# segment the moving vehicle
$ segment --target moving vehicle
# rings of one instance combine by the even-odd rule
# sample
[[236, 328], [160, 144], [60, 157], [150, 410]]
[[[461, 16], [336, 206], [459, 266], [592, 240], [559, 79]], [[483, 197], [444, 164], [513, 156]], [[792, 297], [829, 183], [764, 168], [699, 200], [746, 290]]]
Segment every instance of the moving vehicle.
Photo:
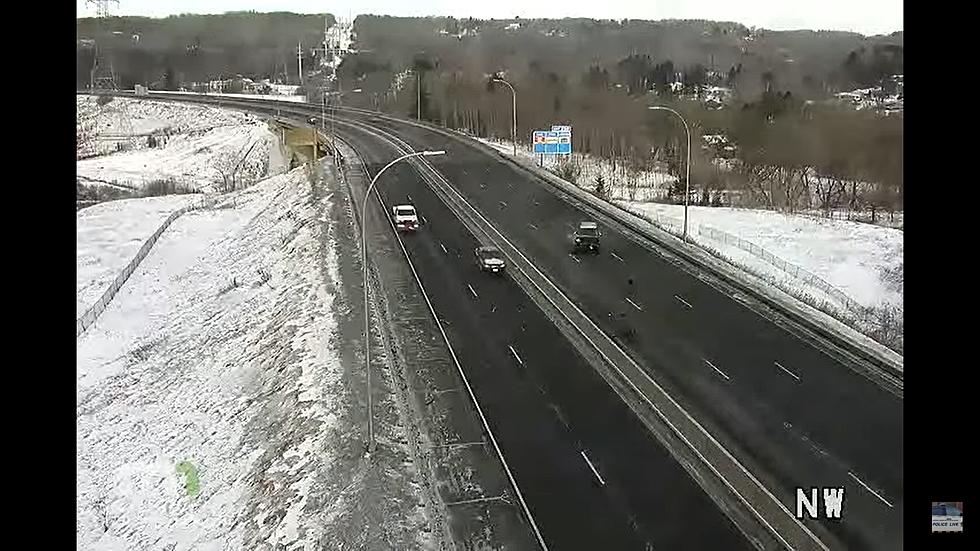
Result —
[[475, 257], [478, 267], [483, 271], [494, 273], [499, 273], [505, 270], [506, 264], [503, 255], [499, 249], [491, 246], [482, 246], [475, 249]]
[[413, 205], [397, 205], [392, 208], [396, 228], [400, 231], [404, 232], [417, 230], [419, 225], [416, 211]]
[[579, 252], [583, 250], [587, 250], [598, 254], [600, 246], [600, 234], [597, 223], [586, 221], [580, 223], [573, 236], [573, 252]]

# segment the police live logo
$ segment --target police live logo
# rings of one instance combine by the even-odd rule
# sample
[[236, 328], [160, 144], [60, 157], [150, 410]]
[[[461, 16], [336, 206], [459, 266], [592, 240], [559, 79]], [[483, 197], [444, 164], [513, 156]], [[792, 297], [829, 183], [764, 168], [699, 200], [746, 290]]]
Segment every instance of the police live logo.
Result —
[[[844, 487], [828, 488], [808, 488], [796, 487], [796, 517], [801, 520], [806, 518], [813, 519], [823, 518], [840, 520], [843, 511]], [[822, 496], [822, 503], [817, 501]]]

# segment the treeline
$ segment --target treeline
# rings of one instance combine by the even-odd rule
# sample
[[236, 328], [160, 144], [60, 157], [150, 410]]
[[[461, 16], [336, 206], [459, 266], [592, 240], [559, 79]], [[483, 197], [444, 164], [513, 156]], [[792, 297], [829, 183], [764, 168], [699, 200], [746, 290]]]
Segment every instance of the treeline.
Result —
[[160, 88], [172, 89], [186, 83], [233, 77], [238, 74], [253, 78], [268, 78], [297, 83], [297, 45], [303, 43], [303, 67], [314, 68], [317, 49], [323, 41], [324, 17], [333, 26], [334, 16], [275, 13], [232, 12], [220, 15], [180, 15], [159, 19], [140, 17], [114, 17], [103, 20], [92, 18], [78, 19], [76, 23], [78, 42], [76, 49], [76, 87], [83, 88], [89, 85], [97, 49], [104, 54], [103, 60], [110, 56], [118, 87], [131, 89], [135, 83]]
[[[790, 33], [754, 32], [740, 26], [701, 22], [605, 22], [521, 20], [521, 30], [505, 30], [512, 21], [361, 17], [355, 23], [358, 47], [368, 52], [348, 57], [338, 70], [344, 90], [361, 89], [362, 93], [345, 95], [345, 103], [383, 110], [414, 118], [420, 110], [423, 119], [485, 137], [510, 138], [511, 100], [509, 88], [489, 81], [488, 75], [498, 71], [517, 88], [518, 142], [528, 144], [531, 132], [558, 124], [572, 124], [574, 150], [612, 160], [627, 173], [662, 167], [680, 177], [685, 143], [683, 128], [673, 116], [646, 110], [653, 103], [671, 105], [685, 114], [693, 133], [692, 185], [705, 200], [719, 190], [733, 191], [739, 202], [793, 210], [808, 208], [899, 209], [902, 205], [903, 118], [833, 107], [809, 100], [826, 98], [835, 87], [849, 89], [902, 71], [901, 34], [870, 39], [847, 33]], [[727, 86], [737, 94], [732, 104], [721, 110], [704, 108], [694, 94], [704, 84]], [[712, 151], [700, 137], [709, 134], [725, 135], [736, 151]], [[793, 59], [793, 63], [760, 64], [757, 57], [769, 44], [775, 54]], [[725, 57], [720, 53], [731, 40], [741, 41], [751, 53]], [[651, 53], [652, 43], [669, 52], [671, 44], [684, 46], [677, 59]], [[690, 52], [714, 53], [715, 70], [693, 58]], [[813, 74], [802, 80], [798, 68], [784, 68], [809, 59]], [[675, 92], [669, 85], [680, 74], [684, 86]], [[717, 163], [718, 156], [732, 157], [726, 165]], [[721, 58], [731, 64], [718, 71]], [[631, 35], [639, 27], [650, 34]], [[611, 55], [619, 39], [619, 57]], [[790, 49], [797, 42], [801, 52]]]

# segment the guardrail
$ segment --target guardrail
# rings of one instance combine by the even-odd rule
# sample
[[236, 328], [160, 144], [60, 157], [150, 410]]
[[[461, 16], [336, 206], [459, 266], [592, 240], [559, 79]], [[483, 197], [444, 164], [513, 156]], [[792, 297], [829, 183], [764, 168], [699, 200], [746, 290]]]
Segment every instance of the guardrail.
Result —
[[199, 203], [183, 207], [172, 213], [143, 244], [136, 255], [116, 277], [110, 285], [103, 293], [97, 302], [87, 309], [83, 315], [76, 320], [76, 337], [80, 336], [95, 322], [140, 263], [148, 254], [164, 231], [168, 228], [173, 221], [186, 212], [203, 208], [210, 208], [213, 204], [213, 198], [205, 197]]
[[[340, 106], [339, 110], [353, 115], [368, 116], [427, 129], [481, 148], [500, 160], [531, 174], [577, 201], [616, 220], [625, 228], [661, 245], [696, 266], [708, 269], [726, 282], [759, 299], [765, 304], [792, 320], [808, 331], [823, 338], [841, 348], [864, 359], [898, 377], [903, 377], [903, 356], [845, 324], [840, 327], [813, 319], [807, 308], [814, 309], [809, 304], [797, 305], [756, 284], [745, 281], [738, 275], [721, 265], [712, 252], [686, 246], [677, 238], [676, 243], [657, 234], [654, 229], [674, 238], [680, 235], [671, 227], [663, 228], [621, 205], [602, 200], [585, 190], [535, 166], [528, 166], [461, 131], [440, 127], [430, 123], [399, 118], [380, 112]], [[212, 95], [171, 95], [162, 92], [156, 94], [161, 100], [194, 101], [248, 109], [302, 112], [309, 115], [316, 106], [308, 104], [228, 98]], [[113, 95], [127, 96], [132, 93], [117, 93]], [[652, 227], [646, 229], [638, 220]], [[77, 92], [81, 94], [90, 94], [93, 92]]]

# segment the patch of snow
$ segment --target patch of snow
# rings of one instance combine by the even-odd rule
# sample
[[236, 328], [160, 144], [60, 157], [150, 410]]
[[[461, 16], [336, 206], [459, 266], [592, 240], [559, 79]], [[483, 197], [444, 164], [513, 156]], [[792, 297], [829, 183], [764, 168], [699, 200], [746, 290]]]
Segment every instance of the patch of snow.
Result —
[[[699, 231], [701, 225], [726, 232], [764, 249], [779, 259], [816, 275], [866, 307], [886, 305], [901, 307], [904, 301], [901, 281], [888, 276], [903, 266], [904, 233], [899, 230], [844, 220], [836, 220], [762, 210], [716, 207], [690, 206], [688, 234], [695, 240], [711, 247], [741, 264], [745, 264], [772, 277], [784, 279], [788, 284], [807, 286], [809, 293], [835, 303], [835, 299], [818, 288], [803, 282], [803, 277], [792, 276], [793, 267], [788, 272], [724, 239], [715, 239]], [[683, 225], [683, 205], [629, 202], [620, 202], [624, 208], [679, 227]]]
[[[282, 173], [287, 164], [277, 138], [262, 119], [253, 115], [215, 107], [127, 98], [117, 98], [100, 108], [92, 96], [77, 96], [79, 132], [91, 143], [88, 154], [96, 154], [76, 161], [76, 173], [82, 180], [102, 182], [139, 190], [154, 182], [167, 181], [189, 190], [213, 191], [224, 181], [223, 174], [240, 161], [236, 181], [242, 186], [265, 176]], [[121, 141], [105, 141], [107, 137], [138, 134], [137, 129], [162, 128], [165, 133], [154, 136], [158, 147], [148, 147], [150, 138], [143, 136]], [[115, 144], [124, 144], [124, 151], [115, 152]]]
[[[76, 387], [76, 543], [78, 549], [254, 549], [272, 541], [295, 548], [311, 548], [330, 527], [317, 521], [317, 513], [337, 506], [320, 488], [322, 472], [336, 454], [331, 438], [341, 397], [331, 391], [343, 375], [333, 336], [335, 324], [331, 309], [335, 282], [326, 281], [318, 252], [326, 236], [318, 223], [304, 223], [316, 216], [302, 170], [295, 170], [238, 193], [236, 208], [192, 211], [174, 222], [95, 324], [77, 340]], [[187, 460], [197, 468], [201, 492], [190, 496], [175, 464]], [[260, 509], [272, 513], [262, 525], [251, 520]], [[315, 494], [318, 511], [306, 508]], [[277, 473], [271, 466], [289, 467]], [[270, 274], [268, 281], [257, 270]]]
[[98, 204], [76, 212], [76, 318], [80, 315], [98, 299], [119, 273], [134, 258], [146, 239], [150, 237], [172, 212], [200, 200], [200, 195], [189, 194], [111, 201]]

